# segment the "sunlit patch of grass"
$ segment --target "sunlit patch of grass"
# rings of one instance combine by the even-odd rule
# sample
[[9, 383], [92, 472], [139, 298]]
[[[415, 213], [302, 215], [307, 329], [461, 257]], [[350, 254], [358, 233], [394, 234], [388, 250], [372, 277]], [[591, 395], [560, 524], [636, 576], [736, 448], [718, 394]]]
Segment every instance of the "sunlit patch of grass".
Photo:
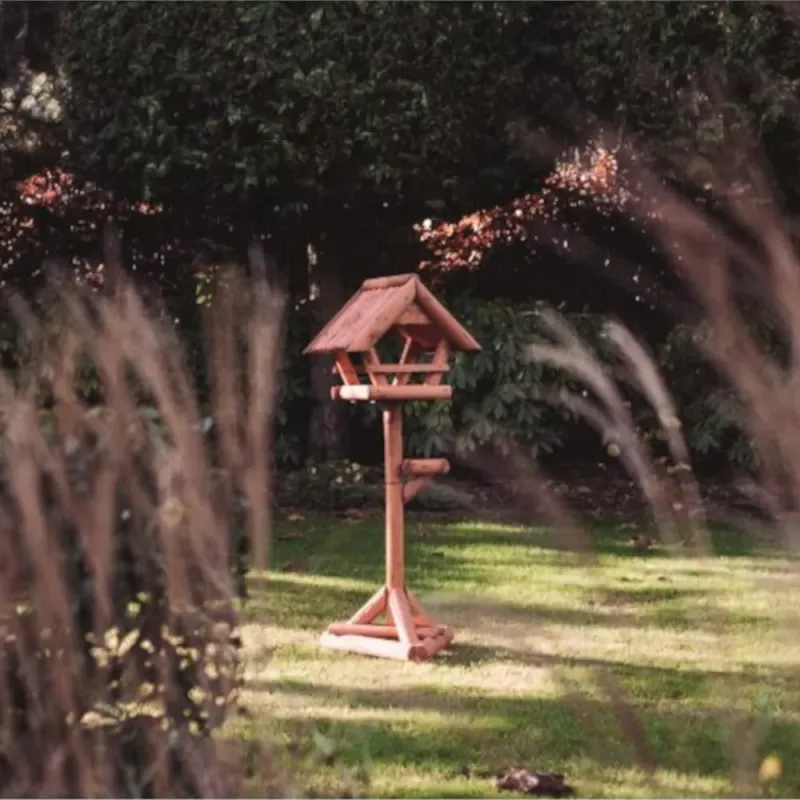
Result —
[[[245, 724], [235, 721], [235, 736], [269, 738], [305, 766], [293, 768], [298, 792], [332, 794], [355, 781], [371, 797], [494, 797], [490, 774], [511, 763], [566, 772], [584, 797], [725, 796], [733, 792], [734, 731], [760, 730], [764, 738], [752, 760], [752, 786], [758, 787], [755, 772], [763, 754], [776, 752], [783, 760], [783, 774], [768, 789], [775, 796], [795, 796], [800, 788], [800, 640], [789, 634], [800, 604], [800, 587], [791, 558], [749, 551], [745, 540], [729, 546], [724, 556], [699, 559], [656, 553], [643, 556], [625, 545], [629, 532], [604, 527], [594, 532], [600, 554], [594, 567], [550, 543], [550, 535], [541, 529], [472, 522], [426, 526], [425, 536], [409, 536], [408, 581], [433, 615], [457, 629], [454, 647], [431, 662], [414, 665], [321, 650], [317, 639], [328, 622], [349, 616], [382, 580], [383, 547], [380, 523], [332, 523], [319, 519], [291, 525], [303, 538], [277, 542], [274, 571], [251, 579], [253, 594], [243, 631], [247, 654], [245, 702], [255, 716]], [[610, 677], [638, 715], [657, 766], [651, 775], [642, 766], [605, 688]], [[278, 567], [295, 559], [309, 559], [309, 573], [296, 574]]]

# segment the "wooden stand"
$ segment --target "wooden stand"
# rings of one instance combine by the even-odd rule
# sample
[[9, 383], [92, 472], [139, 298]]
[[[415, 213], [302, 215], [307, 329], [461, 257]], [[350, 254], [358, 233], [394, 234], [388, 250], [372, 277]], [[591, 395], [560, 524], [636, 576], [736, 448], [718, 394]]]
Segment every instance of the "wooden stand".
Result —
[[[427, 659], [450, 644], [453, 638], [453, 629], [435, 623], [426, 612], [420, 602], [407, 588], [405, 582], [404, 504], [414, 494], [403, 489], [414, 485], [419, 488], [426, 482], [424, 477], [449, 472], [449, 463], [444, 459], [404, 460], [402, 454], [402, 409], [399, 401], [387, 405], [383, 413], [385, 477], [386, 539], [386, 570], [385, 583], [347, 622], [333, 623], [321, 637], [321, 644], [327, 648], [396, 659], [417, 661]], [[412, 481], [404, 484], [404, 477], [410, 477]], [[380, 617], [385, 617], [385, 623], [379, 624]]]
[[[452, 642], [453, 630], [434, 622], [405, 584], [404, 505], [434, 476], [449, 472], [447, 459], [403, 459], [402, 406], [403, 401], [450, 400], [453, 388], [441, 383], [449, 368], [448, 358], [453, 349], [463, 352], [480, 352], [480, 346], [414, 274], [369, 279], [305, 349], [306, 354], [334, 356], [333, 370], [344, 384], [331, 387], [331, 398], [352, 401], [380, 402], [383, 406], [383, 423], [385, 466], [386, 557], [386, 583], [346, 622], [332, 623], [320, 641], [327, 648], [396, 659], [420, 661], [431, 657]], [[382, 363], [375, 345], [390, 330], [401, 337], [403, 348], [399, 363]], [[428, 352], [432, 359], [428, 364], [421, 360]], [[360, 376], [367, 376], [370, 383], [361, 384]], [[360, 356], [361, 363], [354, 363], [351, 356]], [[417, 377], [422, 383], [411, 383]]]

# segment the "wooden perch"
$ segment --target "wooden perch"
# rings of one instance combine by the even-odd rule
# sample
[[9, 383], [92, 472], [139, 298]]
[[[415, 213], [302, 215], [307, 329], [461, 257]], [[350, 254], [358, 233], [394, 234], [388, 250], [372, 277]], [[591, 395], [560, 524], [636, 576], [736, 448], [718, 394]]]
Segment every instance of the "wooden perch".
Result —
[[[369, 366], [362, 366], [354, 367], [355, 371], [361, 375], [370, 373], [381, 374], [428, 374], [432, 373], [437, 374], [450, 372], [450, 368], [448, 364], [439, 365], [434, 363], [406, 364], [399, 363], [395, 364], [372, 364]], [[332, 371], [337, 371], [335, 366]]]
[[450, 469], [449, 462], [445, 459], [403, 459], [401, 466], [401, 474], [412, 479], [404, 482], [402, 496], [405, 505], [430, 482], [430, 477], [447, 474]]
[[450, 465], [447, 459], [441, 458], [432, 458], [428, 459], [403, 459], [401, 466], [401, 470], [404, 475], [418, 477], [444, 475], [448, 474], [450, 470]]
[[387, 385], [351, 385], [335, 386], [331, 388], [331, 398], [355, 401], [404, 401], [427, 400], [448, 400], [452, 398], [452, 386], [404, 385], [385, 384]]

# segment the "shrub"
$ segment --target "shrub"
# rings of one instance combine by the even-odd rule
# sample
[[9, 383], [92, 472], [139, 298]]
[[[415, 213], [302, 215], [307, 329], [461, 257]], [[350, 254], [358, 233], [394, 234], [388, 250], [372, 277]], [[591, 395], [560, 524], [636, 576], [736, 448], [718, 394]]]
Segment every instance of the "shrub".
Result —
[[289, 471], [279, 475], [276, 484], [276, 498], [279, 505], [286, 507], [298, 507], [321, 510], [341, 510], [354, 507], [379, 506], [383, 501], [382, 469], [344, 460], [321, 463], [310, 462], [302, 469]]
[[[455, 354], [446, 381], [455, 388], [452, 402], [408, 404], [408, 450], [427, 456], [439, 452], [447, 452], [453, 444], [457, 453], [468, 454], [490, 443], [500, 446], [505, 442], [521, 447], [534, 456], [553, 452], [563, 444], [568, 434], [566, 423], [571, 419], [565, 411], [542, 401], [547, 393], [557, 393], [560, 388], [571, 384], [559, 372], [530, 361], [527, 347], [538, 335], [538, 304], [515, 304], [496, 301], [476, 301], [461, 297], [449, 303], [455, 315], [483, 346], [483, 352], [476, 354]], [[602, 346], [599, 321], [591, 315], [573, 314], [569, 319], [598, 347]]]
[[445, 482], [432, 482], [421, 489], [410, 502], [408, 507], [412, 509], [435, 512], [451, 512], [468, 510], [474, 507], [474, 502], [469, 493], [458, 487]]
[[[702, 326], [676, 325], [656, 353], [656, 360], [674, 397], [688, 445], [699, 464], [713, 467], [724, 466], [751, 469], [757, 467], [758, 461], [752, 442], [742, 427], [742, 410], [734, 392], [724, 381], [698, 349], [705, 332]], [[652, 423], [651, 415], [640, 415], [639, 419], [645, 426]]]

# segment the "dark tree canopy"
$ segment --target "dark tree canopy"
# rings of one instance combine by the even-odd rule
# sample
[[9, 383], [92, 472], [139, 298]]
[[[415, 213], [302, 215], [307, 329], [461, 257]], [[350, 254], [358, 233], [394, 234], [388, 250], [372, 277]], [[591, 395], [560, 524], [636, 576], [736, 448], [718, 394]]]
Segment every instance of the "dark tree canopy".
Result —
[[84, 3], [73, 6], [65, 20], [61, 52], [68, 93], [71, 161], [83, 172], [134, 195], [172, 202], [257, 205], [261, 212], [292, 209], [315, 215], [411, 210], [411, 217], [424, 209], [467, 208], [493, 194], [499, 198], [520, 189], [525, 171], [511, 161], [507, 126], [531, 104], [538, 26], [555, 14], [542, 5], [534, 12], [525, 4], [420, 2], [147, 4], [134, 2], [122, 4]]

